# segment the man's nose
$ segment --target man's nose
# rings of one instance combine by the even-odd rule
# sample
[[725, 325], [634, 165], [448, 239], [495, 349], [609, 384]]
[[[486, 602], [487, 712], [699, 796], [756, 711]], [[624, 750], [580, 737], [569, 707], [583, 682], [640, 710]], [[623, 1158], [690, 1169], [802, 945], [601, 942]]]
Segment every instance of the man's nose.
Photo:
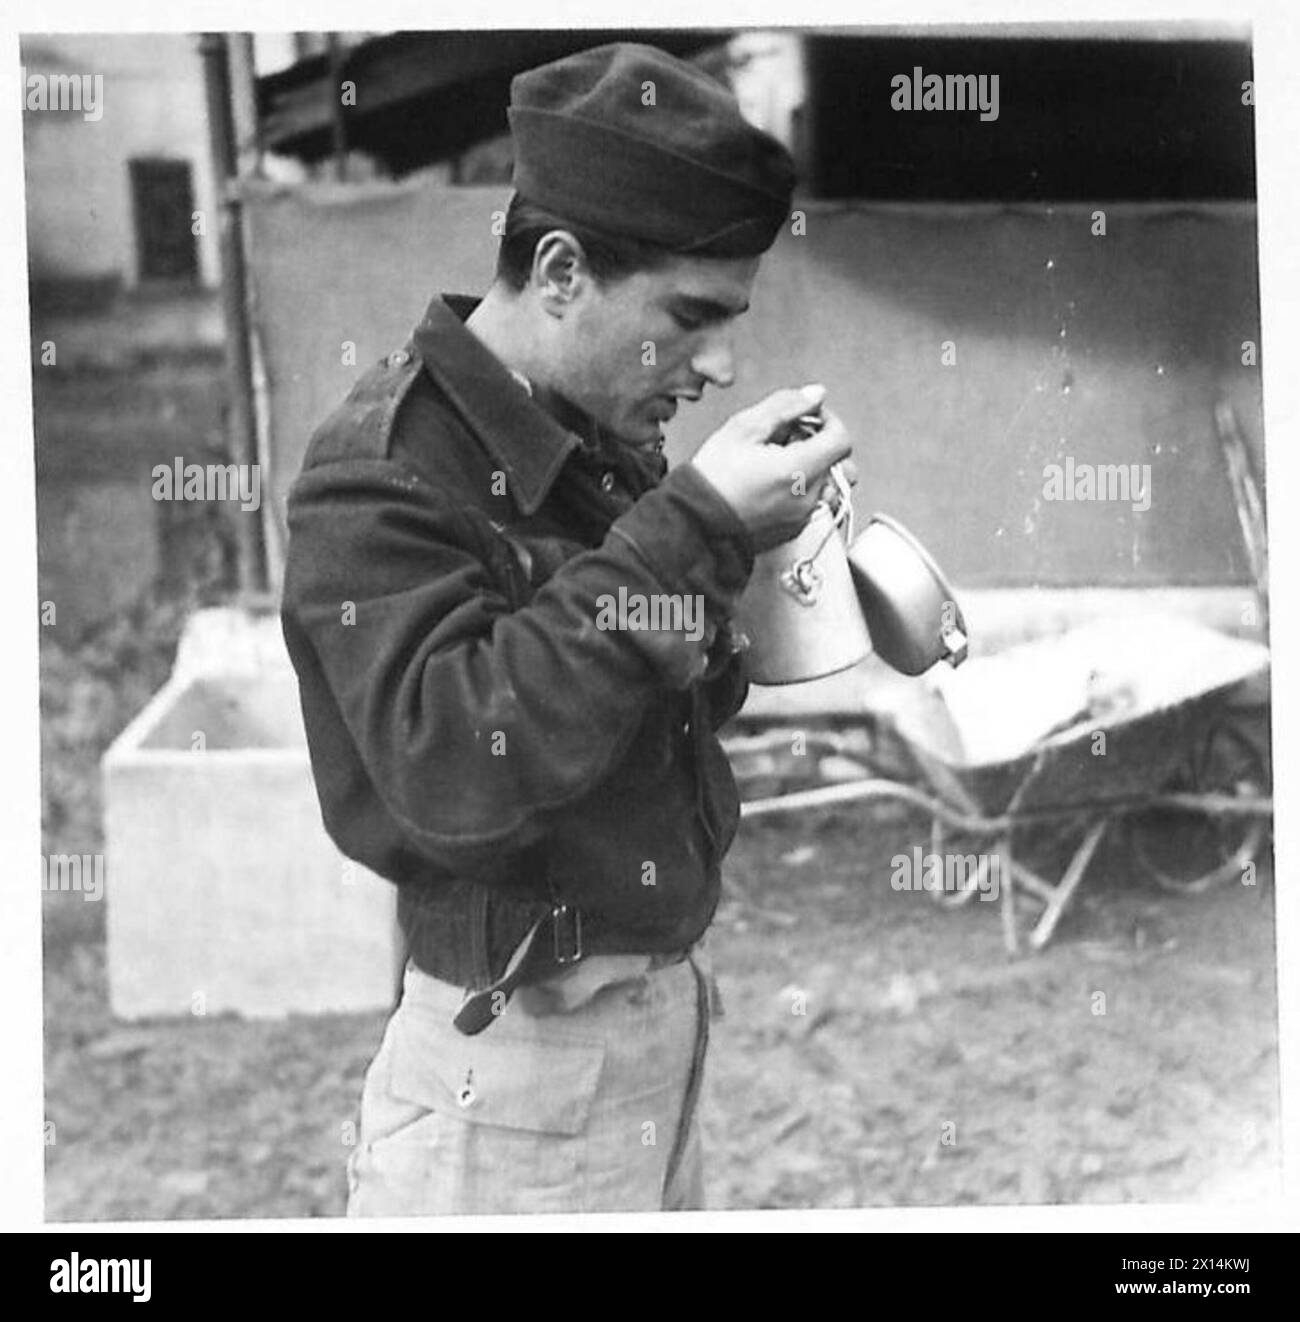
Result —
[[735, 377], [732, 335], [730, 328], [719, 328], [709, 336], [692, 358], [691, 366], [695, 373], [716, 387], [725, 388], [733, 384]]

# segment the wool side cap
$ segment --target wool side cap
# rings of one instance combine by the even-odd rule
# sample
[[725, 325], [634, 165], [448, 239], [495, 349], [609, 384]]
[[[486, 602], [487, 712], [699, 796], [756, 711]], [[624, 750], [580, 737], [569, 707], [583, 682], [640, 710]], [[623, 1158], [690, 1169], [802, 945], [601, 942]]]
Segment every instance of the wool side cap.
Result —
[[653, 243], [675, 252], [724, 257], [754, 256], [768, 249], [788, 216], [795, 178], [794, 164], [782, 143], [746, 122], [729, 90], [704, 72], [651, 46], [620, 42], [584, 51], [518, 75], [513, 81], [509, 118], [515, 149], [513, 184], [519, 195], [580, 225]]

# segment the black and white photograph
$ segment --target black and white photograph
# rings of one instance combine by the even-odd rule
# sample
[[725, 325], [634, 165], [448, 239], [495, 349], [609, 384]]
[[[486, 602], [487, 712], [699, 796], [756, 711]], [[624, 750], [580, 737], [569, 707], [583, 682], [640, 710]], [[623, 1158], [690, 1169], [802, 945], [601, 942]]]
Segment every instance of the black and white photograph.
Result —
[[[831, 1214], [837, 1230], [944, 1208], [968, 1227], [1203, 1214], [1219, 1228], [1287, 1229], [1286, 969], [1289, 841], [1275, 858], [1274, 762], [1289, 755], [1274, 715], [1272, 613], [1287, 507], [1276, 482], [1287, 359], [1266, 342], [1271, 275], [1260, 237], [1295, 236], [1264, 186], [1294, 165], [1260, 153], [1261, 35], [1249, 15], [942, 19], [783, 16], [767, 25], [702, 8], [691, 23], [611, 9], [600, 23], [406, 9], [399, 25], [359, 31], [268, 14], [208, 30], [175, 7], [153, 28], [106, 11], [76, 29], [20, 20], [21, 171], [11, 348], [23, 435], [10, 438], [13, 533], [30, 546], [14, 592], [22, 679], [12, 694], [40, 747], [11, 783], [40, 838], [40, 910], [3, 940], [32, 945], [25, 1034], [39, 1038], [41, 1128], [14, 1126], [39, 1164], [35, 1225], [105, 1227], [375, 1222], [392, 1231], [545, 1225], [734, 1229], [733, 1213]], [[49, 1290], [151, 1294], [148, 1277], [73, 1257], [52, 1267]], [[1172, 1293], [1250, 1293], [1245, 1259], [1172, 1260]]]

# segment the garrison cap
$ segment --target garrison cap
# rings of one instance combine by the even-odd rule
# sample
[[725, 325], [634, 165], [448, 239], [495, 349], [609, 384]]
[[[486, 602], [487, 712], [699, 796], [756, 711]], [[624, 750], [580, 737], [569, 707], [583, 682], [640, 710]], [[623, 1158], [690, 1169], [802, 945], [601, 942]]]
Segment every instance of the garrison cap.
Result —
[[768, 249], [788, 216], [796, 172], [789, 153], [776, 139], [747, 123], [730, 91], [707, 73], [652, 46], [619, 42], [587, 50], [518, 75], [512, 82], [509, 118], [515, 149], [513, 184], [518, 195], [574, 223], [599, 232], [638, 239], [677, 252], [720, 257], [755, 256]]

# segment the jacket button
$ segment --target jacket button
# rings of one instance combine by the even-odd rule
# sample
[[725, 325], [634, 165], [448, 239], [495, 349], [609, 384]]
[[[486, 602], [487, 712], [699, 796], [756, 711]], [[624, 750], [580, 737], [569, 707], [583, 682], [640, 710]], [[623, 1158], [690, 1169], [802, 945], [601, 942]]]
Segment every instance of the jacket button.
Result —
[[600, 484], [602, 491], [608, 494], [614, 490], [616, 479], [613, 472], [607, 472], [602, 476]]
[[404, 350], [399, 350], [390, 354], [388, 358], [388, 365], [393, 368], [403, 367], [410, 359], [410, 354]]

